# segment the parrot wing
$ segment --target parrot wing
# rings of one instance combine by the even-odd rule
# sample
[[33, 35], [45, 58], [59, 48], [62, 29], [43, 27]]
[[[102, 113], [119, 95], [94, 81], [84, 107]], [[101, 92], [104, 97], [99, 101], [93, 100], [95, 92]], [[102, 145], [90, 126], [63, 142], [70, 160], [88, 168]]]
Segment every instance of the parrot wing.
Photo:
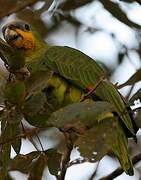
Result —
[[[128, 129], [132, 134], [133, 136], [135, 133], [135, 129], [134, 131], [133, 123], [128, 112], [124, 101], [119, 93], [112, 83], [111, 83], [106, 79], [106, 75], [102, 68], [91, 58], [78, 50], [69, 47], [57, 46], [52, 46], [48, 48], [43, 57], [37, 60], [36, 63], [34, 61], [34, 66], [39, 69], [43, 70], [48, 69], [48, 68], [57, 73], [68, 81], [69, 81], [77, 86], [83, 90], [91, 89], [91, 90], [95, 88], [94, 93], [102, 100], [107, 101], [113, 104], [115, 107], [122, 121]], [[105, 80], [101, 80], [104, 76]], [[32, 66], [31, 63], [30, 66]]]
[[66, 79], [71, 81], [77, 85], [81, 88], [85, 89], [92, 85], [93, 85], [97, 84], [101, 77], [106, 75], [102, 68], [92, 59], [83, 53], [75, 49], [68, 47], [54, 46], [50, 48], [49, 48], [45, 56], [47, 58], [46, 62], [48, 67], [52, 69]]

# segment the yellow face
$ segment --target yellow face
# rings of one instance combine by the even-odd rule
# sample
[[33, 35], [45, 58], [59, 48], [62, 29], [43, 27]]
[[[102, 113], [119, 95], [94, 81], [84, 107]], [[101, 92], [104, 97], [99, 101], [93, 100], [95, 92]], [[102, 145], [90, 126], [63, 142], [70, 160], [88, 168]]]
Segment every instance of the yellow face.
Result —
[[28, 24], [22, 21], [15, 21], [13, 22], [12, 22], [4, 26], [2, 30], [3, 32], [4, 39], [6, 40], [9, 45], [16, 49], [23, 49], [27, 50], [34, 49], [35, 45], [35, 40], [33, 35]]

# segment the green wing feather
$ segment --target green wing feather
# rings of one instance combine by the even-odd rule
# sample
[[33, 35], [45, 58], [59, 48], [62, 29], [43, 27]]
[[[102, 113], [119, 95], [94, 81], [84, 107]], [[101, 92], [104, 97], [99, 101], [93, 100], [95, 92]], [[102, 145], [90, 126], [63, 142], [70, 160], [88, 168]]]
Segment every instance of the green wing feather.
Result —
[[69, 81], [77, 86], [83, 90], [87, 90], [87, 87], [91, 86], [95, 87], [102, 77], [105, 77], [105, 80], [101, 81], [101, 82], [97, 88], [96, 87], [95, 94], [101, 99], [110, 102], [115, 105], [116, 108], [122, 120], [131, 133], [134, 134], [134, 130], [133, 126], [132, 121], [129, 114], [126, 110], [125, 102], [124, 102], [116, 88], [106, 79], [106, 75], [102, 68], [97, 64], [94, 60], [83, 53], [75, 49], [69, 47], [53, 46], [51, 47], [47, 47], [47, 49], [43, 57], [37, 60], [38, 61], [33, 61], [33, 65], [30, 61], [30, 67], [35, 70], [37, 68], [41, 70], [51, 69], [53, 71], [57, 73], [68, 81]]
[[[80, 88], [85, 89], [90, 85], [92, 85], [95, 87], [96, 84], [100, 81], [101, 77], [105, 76], [106, 78], [106, 75], [102, 68], [92, 59], [83, 53], [75, 49], [68, 47], [62, 47], [55, 46], [50, 48], [49, 48], [47, 52], [46, 53], [46, 61], [45, 61], [47, 66], [57, 72], [63, 77], [68, 80], [80, 87]], [[105, 100], [110, 102], [115, 105], [116, 108], [119, 113], [119, 115], [125, 124], [128, 129], [134, 134], [134, 130], [131, 119], [127, 111], [126, 110], [125, 104], [119, 93], [116, 89], [108, 80], [103, 80], [97, 88], [95, 92], [102, 100]]]
[[[128, 112], [126, 109], [126, 105], [122, 97], [112, 83], [107, 80], [106, 75], [102, 68], [92, 59], [78, 50], [71, 48], [67, 47], [55, 46], [52, 47], [48, 47], [44, 55], [38, 56], [38, 58], [33, 60], [32, 62], [30, 61], [26, 64], [31, 73], [35, 71], [51, 71], [55, 72], [59, 74], [59, 78], [62, 77], [61, 80], [65, 79], [64, 83], [65, 82], [70, 82], [70, 84], [73, 88], [73, 84], [77, 86], [82, 92], [87, 89], [87, 87], [91, 85], [94, 87], [100, 82], [101, 82], [97, 87], [94, 92], [101, 100], [109, 102], [114, 105], [120, 117], [125, 125], [134, 136], [134, 130], [133, 126], [132, 121]], [[127, 142], [127, 138], [120, 122], [119, 123], [119, 127], [117, 128], [119, 132], [118, 135], [118, 143], [117, 147], [113, 142], [113, 150], [116, 155], [120, 161], [121, 165], [126, 172], [128, 174], [132, 175], [133, 173], [132, 167], [132, 163], [128, 153]], [[105, 77], [105, 80], [100, 81], [102, 77]], [[80, 96], [81, 92], [77, 92], [79, 98]], [[54, 80], [52, 84], [55, 84]], [[60, 95], [57, 96], [60, 97]], [[61, 93], [62, 95], [62, 90]]]
[[84, 89], [86, 89], [86, 87], [92, 84], [96, 84], [102, 76], [106, 76], [102, 68], [92, 59], [83, 53], [75, 49], [68, 47], [55, 46], [50, 48], [49, 48], [45, 55], [47, 59], [46, 61], [46, 65], [52, 69], [57, 72], [62, 76], [68, 80], [72, 81], [73, 82], [80, 87]]

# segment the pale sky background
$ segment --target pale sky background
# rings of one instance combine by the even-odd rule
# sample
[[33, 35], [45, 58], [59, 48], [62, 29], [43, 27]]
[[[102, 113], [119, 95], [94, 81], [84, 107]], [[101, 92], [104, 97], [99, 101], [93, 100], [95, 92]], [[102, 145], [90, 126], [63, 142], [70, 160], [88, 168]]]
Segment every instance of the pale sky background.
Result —
[[[114, 41], [109, 34], [114, 33], [119, 42], [124, 43], [127, 47], [132, 48], [137, 47], [136, 35], [134, 31], [114, 18], [105, 10], [99, 2], [96, 1], [84, 7], [81, 8], [71, 13], [75, 16], [85, 25], [99, 29], [104, 29], [100, 33], [99, 31], [94, 34], [89, 34], [91, 33], [85, 31], [85, 27], [83, 26], [77, 31], [73, 26], [69, 24], [65, 24], [58, 30], [45, 39], [52, 44], [64, 46], [64, 45], [76, 48], [82, 51], [96, 60], [102, 61], [108, 66], [112, 67], [116, 67], [117, 61], [118, 49], [120, 48], [119, 44]], [[131, 62], [127, 57], [116, 70], [112, 78], [111, 79], [114, 83], [118, 82], [119, 84], [125, 82], [135, 71], [141, 67], [141, 62], [138, 56], [134, 51], [130, 54]], [[96, 165], [91, 163], [85, 163], [80, 165], [75, 165], [68, 169], [65, 180], [87, 180], [91, 175], [95, 169]], [[112, 171], [119, 166], [118, 161], [113, 161], [113, 159], [106, 155], [100, 162], [99, 168], [95, 180], [97, 180], [101, 177]], [[119, 3], [127, 13], [130, 18], [141, 25], [141, 7], [136, 3], [130, 5], [122, 2]], [[58, 142], [54, 141], [54, 137], [51, 132], [45, 132], [39, 135], [41, 139], [45, 149], [47, 149], [55, 145], [53, 144]], [[21, 153], [25, 154], [35, 150], [32, 144], [27, 140], [23, 140], [22, 148], [21, 149]], [[115, 180], [139, 180], [139, 175], [137, 171], [135, 171], [135, 175], [130, 177], [124, 173]], [[24, 175], [18, 172], [13, 172], [12, 175], [15, 180], [27, 180], [27, 175]], [[72, 153], [71, 158], [74, 159], [79, 156], [79, 153], [74, 150]], [[42, 17], [45, 20], [50, 18], [50, 13], [44, 13]], [[50, 176], [49, 179], [44, 176], [42, 180], [54, 180], [55, 178]], [[4, 22], [13, 19], [14, 16], [9, 16], [11, 17], [5, 18]], [[128, 87], [121, 90], [122, 94], [126, 94]], [[138, 83], [135, 88], [134, 93], [141, 85], [141, 83]], [[46, 168], [44, 174], [49, 171]], [[11, 155], [14, 156], [13, 150]], [[77, 37], [75, 36], [77, 32]]]

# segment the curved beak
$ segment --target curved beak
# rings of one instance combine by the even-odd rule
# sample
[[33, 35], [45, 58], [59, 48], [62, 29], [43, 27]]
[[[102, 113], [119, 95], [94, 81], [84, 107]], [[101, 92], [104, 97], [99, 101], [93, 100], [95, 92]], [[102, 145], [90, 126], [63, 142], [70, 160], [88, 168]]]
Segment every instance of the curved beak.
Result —
[[17, 30], [11, 29], [8, 27], [6, 27], [3, 31], [3, 33], [4, 39], [8, 42], [16, 40], [20, 37], [22, 37], [15, 31]]

